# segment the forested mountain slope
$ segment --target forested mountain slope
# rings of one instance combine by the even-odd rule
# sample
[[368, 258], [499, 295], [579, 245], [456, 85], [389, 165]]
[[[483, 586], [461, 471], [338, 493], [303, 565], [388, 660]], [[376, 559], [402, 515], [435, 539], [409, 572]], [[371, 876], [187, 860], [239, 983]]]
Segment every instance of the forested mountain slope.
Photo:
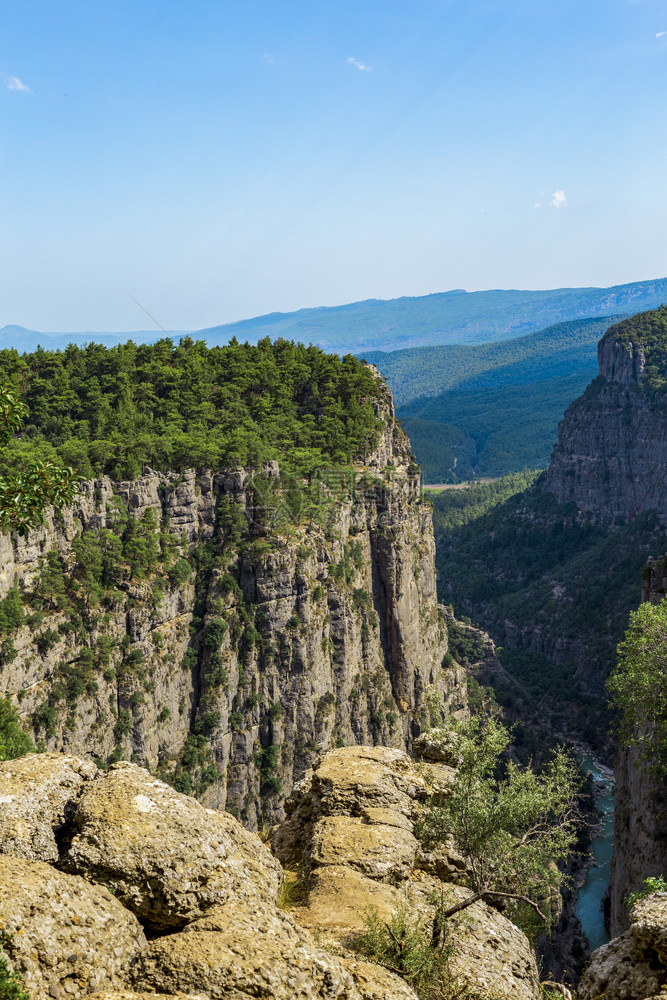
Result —
[[479, 476], [497, 476], [524, 469], [547, 466], [556, 438], [557, 425], [569, 403], [580, 395], [597, 370], [597, 342], [608, 327], [610, 321], [596, 318], [566, 323], [508, 341], [475, 346], [449, 345], [383, 354], [379, 351], [369, 356], [386, 377], [399, 403], [398, 414], [409, 434], [426, 482], [455, 482]]
[[492, 388], [538, 382], [580, 373], [593, 377], [597, 370], [597, 343], [611, 323], [623, 317], [595, 317], [561, 323], [524, 335], [500, 341], [480, 344], [447, 344], [386, 352], [378, 351], [366, 352], [363, 357], [379, 369], [389, 384], [397, 407], [403, 407], [417, 400], [428, 402], [446, 393], [483, 388]]

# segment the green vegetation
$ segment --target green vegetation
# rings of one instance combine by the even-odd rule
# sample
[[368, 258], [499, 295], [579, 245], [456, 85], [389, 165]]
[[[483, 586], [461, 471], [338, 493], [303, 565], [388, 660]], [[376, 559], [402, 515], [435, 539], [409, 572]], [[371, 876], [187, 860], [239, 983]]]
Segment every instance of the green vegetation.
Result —
[[433, 399], [416, 401], [398, 409], [397, 413], [410, 438], [415, 456], [421, 464], [424, 481], [430, 483], [458, 482], [477, 477], [498, 476], [528, 468], [546, 467], [557, 438], [557, 427], [567, 407], [584, 391], [595, 372], [588, 372], [526, 385], [453, 391]]
[[[559, 504], [553, 496], [542, 489], [539, 477], [529, 489], [458, 525], [445, 506], [444, 520], [439, 522], [437, 506], [435, 511], [439, 600], [452, 604], [457, 617], [468, 615], [504, 647], [500, 658], [513, 684], [495, 688], [502, 706], [514, 703], [524, 712], [550, 721], [557, 729], [568, 728], [599, 746], [608, 725], [608, 716], [601, 698], [581, 693], [574, 678], [578, 666], [585, 662], [589, 686], [602, 688], [616, 644], [622, 637], [630, 610], [639, 603], [640, 573], [651, 551], [663, 546], [664, 533], [656, 514], [645, 513], [629, 524], [606, 525], [582, 517], [574, 504]], [[474, 509], [477, 492], [487, 487], [475, 487], [459, 494]], [[554, 648], [558, 648], [558, 666], [550, 659]], [[447, 503], [442, 493], [433, 504]]]
[[0, 1000], [30, 1000], [30, 994], [25, 991], [22, 979], [16, 970], [11, 970], [9, 966], [5, 949], [11, 942], [12, 935], [3, 930], [0, 930]]
[[511, 473], [492, 482], [457, 490], [443, 490], [439, 493], [431, 492], [426, 494], [433, 508], [433, 520], [436, 539], [448, 536], [451, 531], [479, 518], [498, 505], [513, 496], [524, 491], [531, 486], [539, 474], [539, 470], [527, 470], [517, 473]]
[[[437, 947], [433, 946], [433, 930], [429, 923], [416, 909], [404, 905], [396, 910], [387, 922], [381, 919], [376, 909], [370, 908], [364, 916], [365, 930], [354, 939], [354, 948], [365, 957], [384, 966], [405, 980], [421, 1000], [500, 1000], [500, 994], [495, 994], [481, 988], [470, 986], [463, 977], [450, 970], [452, 948], [450, 943], [441, 942]], [[435, 923], [438, 919], [438, 911], [436, 907]]]
[[623, 640], [618, 646], [618, 662], [608, 681], [612, 706], [617, 710], [616, 725], [619, 738], [626, 746], [638, 747], [640, 758], [648, 769], [662, 776], [667, 775], [667, 598], [658, 605], [644, 603], [636, 610], [630, 612], [628, 629]]
[[643, 883], [643, 888], [632, 892], [627, 895], [624, 902], [630, 911], [638, 901], [656, 893], [663, 893], [667, 892], [667, 882], [661, 875], [656, 877], [647, 877]]
[[44, 508], [48, 505], [65, 506], [71, 502], [77, 490], [75, 479], [72, 468], [64, 468], [37, 453], [18, 470], [5, 453], [13, 449], [7, 447], [12, 437], [20, 431], [28, 411], [15, 392], [0, 387], [0, 446], [4, 446], [0, 459], [0, 531], [15, 530], [22, 536], [28, 527], [41, 523]]
[[[0, 760], [7, 760], [16, 758], [30, 752], [34, 752], [35, 748], [29, 736], [21, 730], [16, 711], [8, 697], [0, 700]], [[2, 997], [2, 971], [0, 967], [0, 997]]]
[[667, 382], [667, 306], [661, 305], [659, 309], [635, 315], [610, 328], [604, 339], [611, 339], [635, 354], [640, 347], [644, 356], [643, 388], [651, 395], [663, 390]]
[[468, 345], [461, 342], [389, 352], [375, 352], [365, 355], [366, 359], [378, 367], [390, 386], [397, 406], [402, 407], [418, 399], [426, 404], [442, 394], [546, 382], [574, 375], [592, 378], [597, 371], [597, 343], [617, 316], [579, 320], [563, 323], [520, 336], [494, 342], [489, 336], [488, 342]]
[[532, 911], [546, 925], [551, 919], [551, 904], [565, 878], [558, 864], [565, 861], [577, 839], [576, 812], [579, 778], [576, 762], [559, 749], [538, 775], [529, 768], [520, 768], [506, 753], [511, 737], [510, 731], [491, 717], [466, 720], [430, 734], [440, 737], [445, 745], [453, 748], [459, 762], [450, 795], [440, 801], [432, 801], [418, 832], [427, 846], [442, 845], [450, 833], [467, 864], [470, 893], [466, 898], [443, 909], [434, 931], [434, 944], [442, 939], [446, 920], [481, 898], [495, 904], [507, 900], [515, 912], [515, 919], [526, 924], [526, 911]]
[[113, 479], [138, 476], [144, 464], [163, 471], [243, 465], [257, 467], [268, 460], [279, 459], [283, 473], [306, 479], [324, 468], [345, 466], [372, 445], [380, 425], [370, 400], [383, 394], [383, 385], [351, 354], [342, 359], [292, 342], [262, 340], [254, 347], [233, 342], [225, 348], [210, 348], [184, 337], [177, 346], [165, 338], [150, 346], [128, 343], [110, 349], [94, 344], [51, 353], [40, 349], [22, 357], [14, 350], [0, 351], [0, 381], [13, 390], [27, 382], [24, 398], [30, 413], [22, 438], [14, 438], [0, 456], [0, 476], [30, 462], [62, 462], [75, 467], [83, 478], [107, 472]]

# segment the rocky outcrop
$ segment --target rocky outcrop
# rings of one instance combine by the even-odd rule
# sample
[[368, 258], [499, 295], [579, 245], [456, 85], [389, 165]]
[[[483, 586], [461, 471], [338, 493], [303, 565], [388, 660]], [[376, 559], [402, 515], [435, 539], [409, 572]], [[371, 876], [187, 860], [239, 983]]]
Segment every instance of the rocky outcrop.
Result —
[[647, 350], [639, 328], [634, 341], [628, 340], [623, 323], [610, 328], [598, 345], [599, 375], [580, 398], [569, 407], [559, 427], [557, 444], [544, 479], [544, 488], [564, 503], [573, 501], [580, 510], [604, 521], [631, 520], [644, 511], [655, 510], [664, 521], [667, 508], [667, 402], [663, 390], [655, 394], [646, 391]]
[[[327, 934], [328, 940], [339, 943], [364, 930], [368, 907], [373, 907], [384, 921], [404, 906], [426, 921], [433, 920], [434, 900], [442, 891], [455, 899], [467, 896], [465, 864], [453, 847], [437, 856], [423, 851], [413, 832], [425, 802], [434, 794], [445, 795], [455, 773], [449, 765], [433, 761], [435, 742], [430, 751], [431, 762], [420, 771], [402, 751], [394, 749], [358, 747], [329, 751], [297, 788], [287, 805], [289, 816], [272, 837], [273, 849], [284, 864], [298, 871], [307, 898], [293, 912], [300, 924]], [[521, 1000], [533, 1000], [541, 995], [534, 956], [523, 933], [499, 912], [480, 901], [469, 907], [454, 934], [456, 948], [451, 967], [472, 987]]]
[[27, 989], [34, 999], [77, 997], [98, 989], [114, 989], [125, 985], [127, 969], [147, 944], [139, 922], [107, 889], [89, 883], [81, 877], [65, 874], [42, 862], [28, 860], [0, 853], [0, 928], [8, 937], [5, 946], [13, 968], [20, 973]]
[[632, 910], [630, 929], [594, 952], [589, 966], [581, 979], [577, 993], [577, 1000], [597, 1000], [603, 996], [606, 1000], [657, 1000], [667, 995], [667, 893], [658, 893], [640, 901]]
[[[315, 945], [309, 935], [295, 924], [289, 915], [279, 910], [259, 911], [232, 901], [202, 920], [190, 924], [184, 933], [155, 940], [142, 954], [133, 973], [133, 978], [141, 990], [155, 989], [159, 992], [201, 994], [211, 998], [244, 997], [265, 997], [280, 1000], [309, 1000], [316, 997], [362, 1000], [363, 995], [357, 988], [353, 977], [338, 959]], [[400, 997], [400, 982], [390, 975], [388, 997]], [[409, 991], [410, 1000], [415, 996]]]
[[[229, 809], [251, 829], [282, 817], [282, 801], [319, 752], [338, 745], [381, 743], [407, 748], [436, 701], [440, 710], [459, 710], [465, 703], [465, 679], [460, 667], [445, 664], [446, 630], [435, 596], [434, 549], [430, 509], [421, 499], [418, 476], [404, 432], [397, 427], [388, 395], [377, 411], [385, 422], [375, 451], [358, 464], [345, 482], [332, 473], [317, 495], [285, 477], [275, 461], [257, 470], [225, 469], [212, 473], [161, 474], [147, 469], [137, 480], [116, 483], [106, 478], [83, 484], [76, 504], [23, 537], [0, 536], [0, 599], [16, 584], [22, 591], [29, 620], [0, 646], [0, 694], [9, 693], [38, 745], [106, 760], [124, 757], [175, 780], [180, 790], [197, 794], [207, 806]], [[129, 564], [111, 590], [87, 604], [73, 547], [80, 536], [99, 544], [127, 517], [167, 555], [154, 573], [132, 575]], [[62, 596], [52, 587], [36, 611], [30, 600], [49, 553], [60, 556], [49, 571], [61, 580]]]
[[111, 766], [106, 776], [89, 784], [79, 799], [70, 829], [69, 846], [61, 858], [62, 867], [106, 886], [141, 922], [153, 931], [182, 926], [233, 899], [251, 908], [276, 899], [281, 880], [281, 870], [269, 851], [228, 814], [206, 809], [193, 799], [181, 795], [137, 766], [121, 761]]
[[0, 769], [0, 853], [49, 863], [59, 859], [59, 849], [57, 839], [73, 814], [75, 806], [86, 782], [99, 773], [94, 763], [70, 755], [52, 753], [39, 755], [28, 755], [19, 759], [5, 762]]
[[[465, 866], [452, 847], [447, 863], [421, 850], [413, 825], [432, 795], [446, 796], [455, 772], [437, 760], [422, 769], [397, 748], [353, 747], [328, 752], [294, 792], [289, 817], [273, 834], [279, 856], [300, 869], [302, 899], [289, 913], [278, 904], [284, 872], [265, 844], [230, 816], [216, 813], [159, 781], [139, 766], [120, 761], [104, 772], [64, 755], [60, 776], [79, 775], [82, 782], [70, 781], [56, 806], [53, 792], [58, 754], [46, 754], [0, 764], [0, 782], [14, 802], [26, 791], [37, 806], [33, 821], [25, 814], [23, 838], [5, 839], [0, 860], [0, 948], [35, 1000], [78, 1000], [90, 994], [98, 1000], [136, 1000], [146, 996], [250, 1000], [417, 1000], [407, 980], [363, 958], [354, 946], [370, 904], [386, 919], [402, 907], [429, 926], [439, 894], [455, 899], [467, 895]], [[461, 995], [537, 1000], [540, 996], [535, 960], [524, 935], [498, 911], [478, 901], [452, 926], [450, 971]], [[25, 844], [39, 843], [51, 828], [59, 856], [50, 864], [20, 856]], [[434, 873], [438, 866], [456, 879], [444, 882]]]
[[[257, 836], [248, 832], [232, 817], [214, 812], [158, 781], [136, 765], [118, 762], [105, 773], [79, 761], [83, 787], [71, 785], [65, 806], [71, 813], [64, 829], [60, 824], [61, 808], [53, 808], [54, 755], [36, 755], [23, 761], [0, 763], [0, 781], [16, 802], [25, 790], [38, 805], [32, 831], [25, 829], [23, 837], [4, 841], [0, 861], [0, 948], [35, 1000], [75, 1000], [89, 994], [122, 1000], [158, 993], [175, 997], [239, 998], [262, 997], [268, 1000], [416, 1000], [413, 992], [400, 978], [350, 957], [345, 961], [327, 952], [276, 903], [282, 875], [280, 866]], [[58, 860], [52, 865], [19, 856], [24, 844], [38, 843], [49, 823], [58, 835]], [[72, 757], [65, 757], [63, 773], [77, 772]], [[153, 940], [146, 941], [144, 926]]]

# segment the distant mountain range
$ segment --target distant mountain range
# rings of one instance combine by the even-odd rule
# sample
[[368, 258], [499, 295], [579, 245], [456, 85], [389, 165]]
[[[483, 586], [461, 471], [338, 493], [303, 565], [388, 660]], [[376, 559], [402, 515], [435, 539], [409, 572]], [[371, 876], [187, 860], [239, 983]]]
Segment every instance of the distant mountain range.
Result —
[[[209, 346], [226, 343], [233, 338], [254, 343], [267, 336], [273, 340], [279, 337], [315, 344], [329, 351], [361, 354], [372, 351], [389, 351], [429, 345], [460, 344], [480, 344], [511, 339], [569, 320], [634, 313], [656, 307], [667, 300], [667, 277], [606, 288], [568, 288], [537, 291], [515, 290], [494, 290], [475, 292], [456, 290], [419, 297], [406, 297], [390, 300], [368, 300], [341, 306], [304, 309], [290, 313], [275, 313], [197, 331], [170, 331], [169, 336], [176, 338], [186, 335], [205, 340]], [[19, 326], [6, 326], [0, 330], [0, 348], [15, 348], [20, 351], [32, 351], [39, 345], [47, 349], [62, 349], [69, 343], [81, 344], [92, 341], [110, 346], [132, 339], [138, 343], [153, 342], [166, 335], [160, 331], [57, 333], [36, 332]]]

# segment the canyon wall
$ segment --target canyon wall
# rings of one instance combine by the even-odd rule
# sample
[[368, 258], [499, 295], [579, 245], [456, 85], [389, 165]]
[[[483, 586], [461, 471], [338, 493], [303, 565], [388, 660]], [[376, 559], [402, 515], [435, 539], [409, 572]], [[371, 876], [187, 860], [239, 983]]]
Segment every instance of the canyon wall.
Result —
[[[125, 757], [173, 781], [180, 790], [197, 794], [206, 805], [231, 811], [251, 828], [281, 818], [283, 800], [317, 755], [329, 748], [357, 743], [407, 747], [426, 721], [465, 707], [465, 677], [455, 664], [446, 665], [446, 623], [436, 603], [432, 523], [429, 505], [421, 501], [419, 475], [388, 398], [383, 402], [385, 426], [376, 450], [357, 466], [348, 483], [323, 486], [321, 502], [310, 512], [296, 482], [291, 484], [274, 461], [258, 471], [238, 468], [205, 473], [163, 474], [148, 469], [134, 481], [114, 482], [106, 478], [84, 483], [75, 504], [22, 537], [0, 536], [0, 598], [21, 590], [28, 618], [0, 648], [0, 695], [9, 694], [39, 747], [89, 755], [103, 762]], [[134, 546], [160, 545], [169, 557], [146, 575], [123, 571], [121, 582], [98, 598], [90, 598], [81, 583], [87, 567], [119, 532], [119, 512], [139, 529]], [[91, 550], [74, 551], [83, 537]]]
[[647, 352], [641, 341], [618, 340], [613, 326], [598, 345], [599, 375], [580, 398], [569, 407], [559, 427], [557, 444], [544, 479], [544, 487], [562, 503], [573, 501], [580, 510], [606, 521], [628, 521], [645, 511], [656, 510], [664, 521], [667, 516], [667, 411], [663, 392], [655, 394], [646, 391]]

